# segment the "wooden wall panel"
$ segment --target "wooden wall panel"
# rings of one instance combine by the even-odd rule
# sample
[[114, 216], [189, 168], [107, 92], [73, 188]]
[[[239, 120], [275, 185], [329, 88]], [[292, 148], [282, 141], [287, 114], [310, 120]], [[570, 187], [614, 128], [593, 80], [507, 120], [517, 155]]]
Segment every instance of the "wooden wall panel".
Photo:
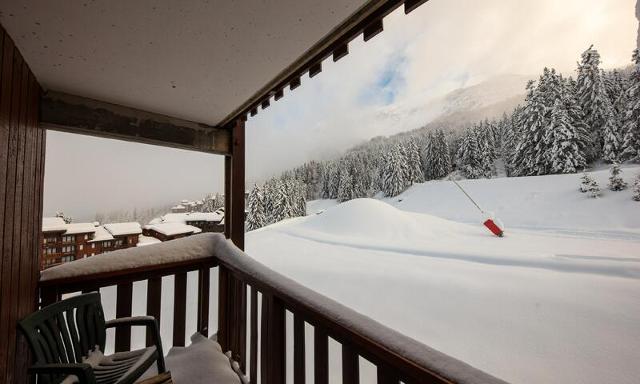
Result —
[[45, 142], [45, 133], [39, 123], [39, 106], [41, 90], [33, 74], [5, 30], [0, 26], [0, 341], [0, 382], [13, 383], [27, 382], [26, 369], [29, 363], [29, 351], [25, 341], [16, 329], [17, 321], [37, 309], [37, 283], [41, 237], [42, 201]]

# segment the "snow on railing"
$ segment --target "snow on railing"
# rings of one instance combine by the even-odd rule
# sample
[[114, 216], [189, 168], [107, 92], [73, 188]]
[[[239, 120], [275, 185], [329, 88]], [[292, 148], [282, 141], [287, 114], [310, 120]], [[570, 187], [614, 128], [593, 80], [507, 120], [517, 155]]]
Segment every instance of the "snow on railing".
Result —
[[[207, 336], [209, 319], [209, 278], [212, 267], [219, 266], [218, 305], [218, 340], [224, 349], [229, 351], [253, 384], [258, 381], [258, 371], [264, 384], [286, 382], [286, 355], [293, 353], [293, 383], [305, 382], [305, 323], [314, 327], [313, 346], [315, 384], [327, 384], [329, 380], [329, 337], [342, 345], [342, 383], [347, 384], [360, 382], [360, 356], [377, 366], [377, 383], [469, 383], [496, 384], [502, 381], [385, 326], [270, 269], [244, 253], [221, 235], [207, 233], [140, 248], [125, 249], [69, 263], [43, 271], [41, 282], [42, 296], [51, 295], [48, 301], [60, 298], [60, 294], [76, 290], [88, 291], [117, 283], [117, 317], [131, 315], [133, 281], [147, 280], [147, 314], [160, 319], [162, 276], [174, 275], [173, 326], [173, 346], [184, 345], [185, 335], [187, 271], [198, 271], [198, 298], [196, 318], [198, 331]], [[116, 335], [116, 350], [125, 350], [130, 347], [131, 331]], [[287, 333], [286, 310], [293, 314], [293, 332]], [[287, 351], [286, 338], [293, 339], [293, 351]], [[261, 357], [258, 362], [258, 349]]]
[[101, 254], [77, 260], [46, 269], [41, 272], [40, 281], [53, 280], [112, 272], [123, 271], [205, 258], [215, 256], [216, 248], [226, 241], [222, 235], [207, 233], [142, 247], [129, 248]]

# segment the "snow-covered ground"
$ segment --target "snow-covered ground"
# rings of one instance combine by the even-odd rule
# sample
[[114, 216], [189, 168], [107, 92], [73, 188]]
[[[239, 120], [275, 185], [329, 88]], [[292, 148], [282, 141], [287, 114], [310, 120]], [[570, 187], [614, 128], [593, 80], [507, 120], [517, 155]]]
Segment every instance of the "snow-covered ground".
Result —
[[[300, 282], [420, 341], [510, 382], [521, 383], [637, 383], [640, 376], [640, 213], [640, 203], [631, 201], [631, 191], [613, 192], [606, 190], [608, 171], [593, 172], [603, 191], [602, 198], [592, 199], [578, 192], [580, 174], [467, 181], [460, 182], [484, 208], [495, 213], [506, 225], [506, 237], [494, 237], [480, 225], [483, 217], [451, 182], [437, 181], [416, 185], [394, 199], [360, 199], [337, 205], [336, 201], [315, 201], [308, 204], [309, 216], [290, 220], [247, 233], [246, 246], [249, 255]], [[640, 167], [626, 167], [623, 176], [630, 184]]]

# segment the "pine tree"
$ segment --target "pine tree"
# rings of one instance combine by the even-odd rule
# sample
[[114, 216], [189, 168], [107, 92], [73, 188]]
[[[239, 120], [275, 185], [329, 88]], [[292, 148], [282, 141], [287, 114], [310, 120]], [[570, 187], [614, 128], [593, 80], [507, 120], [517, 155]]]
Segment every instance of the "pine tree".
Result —
[[591, 45], [582, 55], [582, 59], [578, 67], [577, 90], [578, 99], [585, 116], [585, 122], [589, 129], [591, 140], [593, 146], [587, 150], [587, 161], [593, 161], [601, 156], [604, 143], [603, 137], [604, 129], [607, 123], [612, 124], [616, 122], [608, 122], [613, 116], [611, 102], [607, 93], [602, 74], [599, 67], [600, 63], [600, 55]]
[[553, 173], [572, 173], [576, 172], [578, 168], [584, 166], [585, 161], [579, 147], [576, 129], [571, 124], [571, 120], [566, 109], [564, 104], [560, 99], [556, 99], [551, 115], [550, 129], [546, 140], [550, 147], [549, 161], [550, 163], [550, 171]]
[[475, 179], [483, 177], [485, 174], [483, 165], [481, 149], [478, 143], [478, 136], [476, 128], [472, 129], [468, 129], [463, 136], [457, 157], [458, 168], [463, 172], [464, 176], [470, 179]]
[[580, 179], [581, 179], [581, 184], [579, 189], [581, 193], [585, 193], [589, 191], [591, 185], [594, 181], [587, 172], [583, 172], [583, 174]]
[[347, 201], [353, 199], [353, 195], [354, 195], [352, 178], [348, 171], [344, 170], [340, 173], [340, 179], [338, 189], [338, 195], [337, 197], [339, 202]]
[[632, 199], [636, 201], [640, 201], [640, 173], [636, 178], [633, 188], [633, 194]]
[[416, 141], [413, 137], [407, 141], [405, 145], [406, 161], [407, 165], [405, 178], [408, 182], [413, 183], [420, 183], [424, 182], [424, 174], [421, 165], [421, 158], [418, 146]]
[[267, 225], [267, 220], [265, 211], [264, 198], [261, 187], [254, 185], [254, 186], [249, 195], [248, 200], [248, 209], [249, 211], [247, 217], [247, 228], [249, 231], [257, 229]]
[[627, 102], [626, 109], [626, 113], [624, 117], [624, 125], [623, 130], [624, 134], [621, 147], [621, 157], [623, 160], [640, 161], [640, 52], [636, 49], [633, 56], [635, 67], [631, 75], [629, 87], [626, 93]]
[[384, 156], [382, 168], [382, 185], [383, 187], [382, 192], [386, 195], [384, 196], [392, 197], [396, 196], [403, 192], [410, 184], [405, 178], [405, 174], [404, 169], [406, 169], [404, 158], [402, 154], [400, 146], [397, 144], [390, 148]]
[[618, 163], [613, 163], [613, 164], [610, 170], [609, 185], [609, 189], [613, 191], [619, 191], [623, 190], [627, 188], [627, 184], [620, 175], [622, 172], [620, 168]]
[[548, 77], [548, 69], [545, 68], [545, 73], [540, 78], [538, 86], [533, 82], [527, 83], [527, 95], [521, 117], [522, 131], [515, 149], [514, 162], [515, 173], [517, 176], [540, 175], [546, 173], [546, 163], [543, 155], [543, 149], [545, 145], [543, 141], [545, 130], [548, 124], [547, 117], [547, 108], [545, 104], [545, 100], [546, 96], [545, 91], [546, 77]]
[[593, 179], [592, 179], [588, 187], [588, 191], [590, 195], [590, 197], [594, 198], [598, 198], [601, 194], [599, 186], [597, 182]]

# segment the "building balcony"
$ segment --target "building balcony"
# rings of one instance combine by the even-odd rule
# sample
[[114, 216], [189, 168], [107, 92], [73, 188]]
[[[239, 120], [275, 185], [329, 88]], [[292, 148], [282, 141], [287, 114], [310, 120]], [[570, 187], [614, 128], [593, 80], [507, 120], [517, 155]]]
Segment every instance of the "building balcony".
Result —
[[[229, 351], [251, 383], [287, 383], [287, 363], [294, 383], [304, 383], [306, 375], [312, 375], [318, 384], [328, 383], [329, 377], [340, 376], [345, 384], [358, 382], [399, 383], [502, 383], [498, 379], [428, 347], [301, 285], [255, 261], [219, 234], [202, 234], [146, 247], [125, 249], [72, 262], [43, 271], [39, 283], [41, 302], [43, 306], [75, 293], [101, 290], [106, 314], [115, 298], [115, 318], [144, 313], [154, 317], [159, 321], [165, 351], [184, 346], [191, 333], [197, 332], [205, 336], [216, 334], [223, 351]], [[117, 329], [111, 348], [117, 352], [151, 343], [151, 338], [132, 337], [131, 329]], [[330, 371], [330, 362], [335, 360], [337, 354], [342, 362], [340, 372]], [[330, 339], [340, 344], [340, 351], [328, 348]], [[362, 361], [369, 361], [368, 369], [361, 369]]]

